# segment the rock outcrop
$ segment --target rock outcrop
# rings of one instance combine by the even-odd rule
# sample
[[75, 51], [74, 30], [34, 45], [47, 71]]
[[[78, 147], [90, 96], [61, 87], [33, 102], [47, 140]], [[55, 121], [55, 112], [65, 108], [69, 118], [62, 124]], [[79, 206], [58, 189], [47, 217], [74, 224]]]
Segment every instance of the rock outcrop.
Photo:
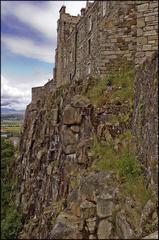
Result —
[[[134, 109], [132, 105], [133, 96], [131, 84], [134, 79], [133, 69], [123, 68], [120, 61], [120, 67], [114, 68], [112, 75], [112, 86], [107, 85], [107, 75], [103, 82], [98, 82], [98, 79], [92, 78], [48, 91], [43, 88], [43, 94], [27, 106], [20, 144], [20, 154], [16, 164], [16, 174], [18, 178], [16, 197], [16, 203], [22, 209], [24, 226], [22, 231], [19, 235], [19, 239], [128, 239], [141, 238], [157, 230], [157, 209], [155, 195], [151, 188], [151, 184], [145, 185], [142, 180], [145, 172], [141, 172], [133, 156], [128, 152], [135, 152], [135, 139], [131, 134], [132, 126], [138, 123], [138, 113], [136, 109], [138, 102], [138, 94], [148, 94], [141, 86], [139, 91], [135, 92], [135, 124], [133, 116]], [[142, 143], [143, 151], [139, 155], [145, 161], [146, 153], [143, 144], [150, 144], [151, 140], [157, 141], [155, 132], [156, 122], [154, 115], [157, 103], [151, 102], [152, 118], [148, 117], [148, 125], [141, 125], [142, 134], [146, 134]], [[142, 80], [149, 83], [149, 96], [155, 98], [154, 93], [156, 87], [153, 83], [156, 78], [156, 55], [140, 68]], [[147, 135], [148, 126], [154, 126], [153, 135]], [[149, 154], [153, 154], [153, 146], [148, 149]], [[150, 100], [142, 95], [142, 101]], [[144, 87], [138, 78], [137, 84]], [[143, 109], [147, 112], [146, 101]], [[143, 68], [149, 69], [143, 73]]]

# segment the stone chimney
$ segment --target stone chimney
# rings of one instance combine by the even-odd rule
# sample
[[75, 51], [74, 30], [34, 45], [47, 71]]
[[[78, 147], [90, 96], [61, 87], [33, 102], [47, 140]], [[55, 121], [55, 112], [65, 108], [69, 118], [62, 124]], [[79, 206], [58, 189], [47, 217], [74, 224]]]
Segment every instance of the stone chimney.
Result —
[[82, 8], [81, 11], [81, 16], [83, 17], [85, 14], [86, 9], [84, 8]]

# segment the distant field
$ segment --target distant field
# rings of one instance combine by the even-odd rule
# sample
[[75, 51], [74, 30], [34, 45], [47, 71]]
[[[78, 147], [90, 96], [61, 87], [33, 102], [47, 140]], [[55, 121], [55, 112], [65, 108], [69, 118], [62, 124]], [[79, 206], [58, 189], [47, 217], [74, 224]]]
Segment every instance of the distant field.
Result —
[[1, 132], [10, 133], [14, 136], [19, 136], [21, 129], [22, 125], [22, 121], [13, 121], [3, 120], [1, 123]]

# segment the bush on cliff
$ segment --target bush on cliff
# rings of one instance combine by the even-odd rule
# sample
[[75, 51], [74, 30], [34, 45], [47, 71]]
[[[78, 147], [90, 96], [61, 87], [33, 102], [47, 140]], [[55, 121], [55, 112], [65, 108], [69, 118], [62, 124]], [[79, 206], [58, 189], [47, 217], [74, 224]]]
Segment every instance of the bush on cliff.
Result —
[[14, 184], [12, 169], [14, 162], [14, 154], [15, 152], [13, 144], [9, 141], [5, 139], [2, 138], [1, 141], [1, 239], [16, 239], [18, 233], [21, 229], [22, 225], [21, 222], [21, 215], [18, 211], [13, 201], [12, 200], [11, 191]]

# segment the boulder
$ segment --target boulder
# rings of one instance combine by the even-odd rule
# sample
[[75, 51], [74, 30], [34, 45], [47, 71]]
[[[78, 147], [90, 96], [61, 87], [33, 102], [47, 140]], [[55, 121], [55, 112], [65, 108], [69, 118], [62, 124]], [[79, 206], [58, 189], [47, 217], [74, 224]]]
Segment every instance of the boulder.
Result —
[[80, 223], [79, 220], [80, 219], [68, 213], [64, 212], [61, 213], [60, 213], [56, 220], [56, 222], [50, 234], [49, 239], [82, 239], [82, 234], [79, 232], [78, 227]]
[[75, 108], [69, 105], [67, 105], [64, 110], [63, 117], [63, 122], [64, 124], [69, 125], [80, 124], [82, 120], [82, 118], [81, 109], [79, 108]]

